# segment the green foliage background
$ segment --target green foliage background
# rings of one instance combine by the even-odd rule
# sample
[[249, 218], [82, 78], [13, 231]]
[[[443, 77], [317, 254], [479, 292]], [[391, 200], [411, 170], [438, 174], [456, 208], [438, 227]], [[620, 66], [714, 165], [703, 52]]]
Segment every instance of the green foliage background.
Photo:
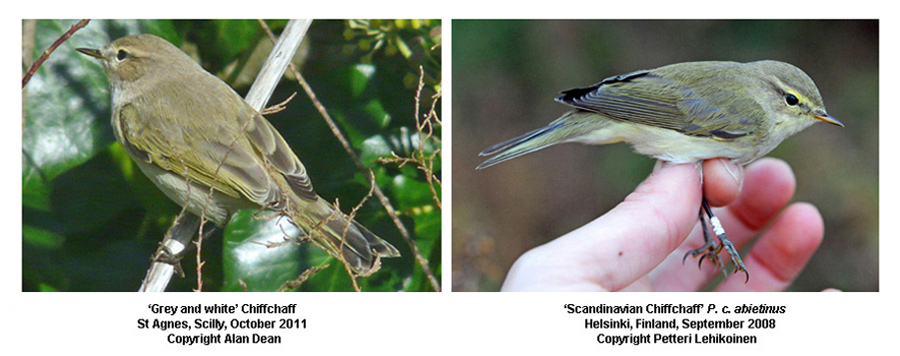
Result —
[[746, 62], [767, 59], [789, 62], [806, 71], [818, 86], [830, 114], [841, 120], [847, 127], [817, 124], [786, 140], [768, 156], [779, 157], [791, 165], [798, 183], [794, 200], [814, 203], [825, 219], [825, 241], [790, 289], [815, 292], [832, 286], [846, 291], [871, 291], [879, 289], [878, 180], [879, 21], [582, 21], [454, 20], [453, 25], [453, 278], [453, 290], [499, 290], [510, 266], [524, 252], [583, 225], [611, 209], [649, 175], [655, 160], [634, 153], [627, 144], [601, 146], [560, 145], [477, 172], [473, 168], [484, 160], [477, 153], [491, 145], [542, 127], [569, 109], [553, 100], [561, 90], [590, 85], [611, 76], [680, 62], [714, 60]]
[[[269, 49], [254, 50], [269, 41], [256, 20], [150, 21], [94, 20], [57, 49], [23, 90], [23, 146], [22, 150], [23, 206], [23, 291], [135, 291], [150, 265], [150, 258], [179, 209], [141, 174], [114, 139], [109, 126], [109, 96], [105, 76], [97, 62], [74, 51], [79, 47], [97, 48], [117, 38], [134, 33], [153, 33], [174, 43], [244, 95]], [[375, 21], [314, 21], [296, 61], [321, 103], [327, 108], [367, 168], [374, 171], [378, 186], [387, 194], [439, 282], [441, 275], [441, 217], [421, 171], [409, 166], [378, 163], [377, 158], [390, 156], [390, 151], [407, 157], [418, 143], [414, 112], [420, 64], [426, 77], [421, 106], [425, 114], [441, 85], [440, 20]], [[248, 241], [280, 236], [280, 230], [243, 212], [201, 245], [203, 291], [274, 290], [313, 265], [330, 264], [294, 290], [313, 291], [349, 291], [353, 286], [342, 265], [315, 247], [289, 244], [269, 249]], [[277, 103], [298, 92], [286, 110], [268, 117], [306, 165], [318, 194], [333, 203], [337, 198], [346, 213], [370, 190], [367, 179], [355, 166], [295, 80], [281, 81], [269, 104]], [[383, 268], [371, 277], [357, 279], [363, 291], [428, 291], [432, 289], [408, 246], [377, 199], [371, 198], [362, 206], [355, 219], [400, 249], [402, 257], [382, 260]], [[22, 41], [33, 44], [22, 59], [25, 68], [76, 21], [40, 19]], [[188, 291], [196, 287], [196, 253], [190, 253], [182, 263], [186, 278], [175, 277], [167, 290]], [[277, 34], [287, 21], [266, 21]], [[427, 153], [440, 149], [440, 142], [427, 142]], [[440, 154], [433, 172], [440, 178]], [[440, 102], [435, 111], [440, 116]]]

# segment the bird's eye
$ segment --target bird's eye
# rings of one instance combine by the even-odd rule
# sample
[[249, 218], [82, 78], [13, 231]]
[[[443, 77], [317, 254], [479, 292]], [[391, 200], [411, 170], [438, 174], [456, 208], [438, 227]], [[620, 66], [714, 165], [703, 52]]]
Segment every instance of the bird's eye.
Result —
[[129, 55], [127, 51], [123, 50], [120, 49], [117, 53], [116, 55], [116, 59], [119, 61], [122, 61], [128, 57]]
[[794, 106], [798, 104], [799, 102], [799, 100], [795, 95], [791, 94], [785, 94], [784, 98], [786, 103], [790, 106]]

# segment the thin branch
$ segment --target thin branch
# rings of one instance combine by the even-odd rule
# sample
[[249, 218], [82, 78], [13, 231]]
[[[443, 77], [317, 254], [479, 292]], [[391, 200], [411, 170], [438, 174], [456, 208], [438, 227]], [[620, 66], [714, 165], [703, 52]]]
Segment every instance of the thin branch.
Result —
[[[206, 262], [202, 260], [202, 238], [198, 238], [194, 243], [196, 247], [196, 272], [197, 288], [193, 290], [196, 292], [202, 292], [202, 269]], [[203, 227], [206, 220], [205, 218], [201, 216], [200, 235], [202, 235]]]
[[286, 99], [279, 103], [265, 108], [259, 111], [261, 115], [266, 116], [274, 114], [282, 111], [286, 109], [286, 105], [298, 94], [294, 92]]
[[[345, 226], [342, 237], [342, 243], [351, 224], [350, 222], [354, 219], [358, 211], [365, 203], [369, 198], [373, 196], [374, 188], [376, 186], [375, 181], [375, 174], [369, 170], [370, 188], [366, 196], [363, 197], [357, 205], [353, 207], [348, 215], [348, 222]], [[357, 283], [355, 274], [352, 272], [348, 263], [344, 261], [345, 268], [350, 275], [353, 287], [357, 292], [361, 292], [361, 290]], [[362, 276], [369, 276], [380, 268], [380, 263], [379, 256], [375, 255], [375, 259], [374, 266]]]
[[[334, 256], [337, 260], [341, 262], [351, 280], [351, 284], [355, 292], [362, 292], [356, 279], [356, 276], [350, 266], [348, 261], [342, 257], [341, 252], [344, 246], [347, 231], [351, 225], [352, 216], [349, 216], [342, 232], [340, 244], [337, 247], [336, 253]], [[338, 200], [336, 197], [334, 205], [334, 210], [330, 216], [322, 221], [326, 223], [334, 219], [340, 219], [341, 210], [340, 209], [340, 205]], [[324, 226], [324, 224], [320, 224], [319, 227]], [[355, 214], [355, 210], [351, 213]], [[322, 231], [318, 231], [321, 235]]]
[[312, 267], [302, 272], [300, 276], [295, 279], [287, 281], [275, 291], [282, 292], [300, 287], [303, 283], [315, 274], [324, 269], [330, 266], [326, 263], [321, 265]]

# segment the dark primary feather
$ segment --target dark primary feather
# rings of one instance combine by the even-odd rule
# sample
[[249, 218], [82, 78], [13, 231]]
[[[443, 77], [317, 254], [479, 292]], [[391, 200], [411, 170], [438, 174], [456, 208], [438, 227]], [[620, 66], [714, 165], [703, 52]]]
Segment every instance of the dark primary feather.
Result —
[[595, 91], [602, 86], [618, 82], [625, 82], [630, 80], [650, 73], [650, 71], [645, 70], [643, 71], [638, 71], [626, 74], [609, 77], [591, 86], [568, 89], [561, 92], [562, 95], [556, 98], [557, 101], [571, 105], [571, 102], [575, 101]]

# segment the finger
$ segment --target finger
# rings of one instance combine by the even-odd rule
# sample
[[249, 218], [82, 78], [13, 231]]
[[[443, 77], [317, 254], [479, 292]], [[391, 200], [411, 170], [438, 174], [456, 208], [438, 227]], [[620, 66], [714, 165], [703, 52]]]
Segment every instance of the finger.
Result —
[[[750, 232], [758, 231], [788, 203], [793, 196], [796, 188], [796, 179], [789, 165], [782, 160], [771, 158], [766, 158], [749, 167], [745, 179], [752, 179], [754, 184], [750, 185], [744, 194], [740, 195], [733, 205], [727, 206], [729, 221], [738, 224], [737, 228], [745, 227]], [[744, 236], [748, 238], [753, 236]]]
[[704, 196], [711, 206], [724, 206], [730, 204], [739, 195], [743, 179], [743, 168], [729, 159], [720, 159], [707, 160], [703, 162], [703, 190]]
[[[714, 213], [718, 216], [730, 240], [739, 251], [758, 234], [790, 201], [794, 194], [796, 186], [796, 180], [792, 170], [787, 163], [778, 159], [766, 158], [748, 167], [745, 173], [745, 182], [746, 186], [734, 202], [724, 208], [714, 209]], [[703, 245], [701, 239], [698, 246]]]
[[[781, 160], [766, 158], [748, 166], [744, 171], [743, 185], [739, 196], [726, 208], [713, 209], [720, 219], [729, 239], [739, 249], [755, 236], [758, 232], [792, 197], [795, 185], [794, 176], [789, 166]], [[682, 264], [683, 257], [687, 251], [701, 247], [703, 243], [702, 232], [698, 222], [694, 230], [684, 243], [651, 274], [654, 286], [659, 290], [697, 290], [721, 274], [712, 264], [706, 261], [697, 269], [698, 260], [693, 258]], [[731, 262], [726, 252], [721, 256], [724, 262]], [[730, 264], [725, 268], [734, 268]]]
[[797, 203], [788, 207], [760, 237], [749, 251], [744, 261], [748, 268], [754, 272], [753, 277], [747, 284], [741, 278], [730, 278], [715, 289], [721, 291], [782, 291], [788, 287], [800, 273], [813, 254], [821, 243], [824, 235], [824, 223], [820, 214], [813, 205], [805, 203]]
[[700, 201], [699, 172], [693, 164], [667, 165], [654, 173], [621, 203], [607, 213], [584, 226], [525, 254], [514, 264], [503, 286], [503, 290], [524, 290], [536, 277], [547, 291], [554, 285], [568, 284], [577, 290], [597, 290], [598, 286], [604, 290], [620, 290], [648, 273], [673, 250], [682, 243], [694, 225]]

